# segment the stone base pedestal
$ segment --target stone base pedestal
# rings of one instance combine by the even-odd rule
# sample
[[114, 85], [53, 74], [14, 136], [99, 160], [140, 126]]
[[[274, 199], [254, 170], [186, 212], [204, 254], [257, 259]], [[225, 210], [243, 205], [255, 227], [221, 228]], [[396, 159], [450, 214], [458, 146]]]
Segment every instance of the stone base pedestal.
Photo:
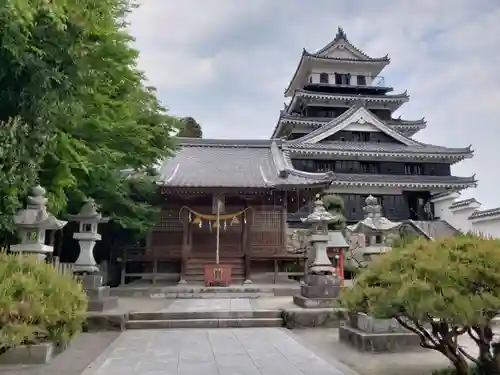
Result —
[[118, 305], [118, 299], [115, 297], [110, 297], [110, 287], [101, 285], [103, 284], [103, 279], [101, 275], [91, 274], [89, 275], [82, 275], [81, 278], [84, 288], [89, 298], [87, 311], [100, 312], [116, 308]]
[[420, 340], [418, 336], [402, 327], [395, 319], [377, 319], [365, 314], [349, 314], [349, 318], [347, 324], [339, 327], [339, 340], [354, 347], [360, 351], [373, 352], [397, 352], [416, 347], [420, 345]]
[[301, 295], [293, 296], [293, 302], [298, 306], [305, 308], [311, 308], [311, 309], [315, 308], [319, 309], [328, 308], [333, 308], [336, 300], [335, 298], [308, 298]]
[[54, 344], [50, 343], [41, 343], [28, 346], [26, 345], [22, 345], [9, 350], [0, 356], [0, 365], [43, 365], [48, 363], [57, 353]]
[[340, 279], [334, 275], [309, 275], [304, 279], [305, 283], [301, 285], [301, 291], [300, 295], [294, 296], [293, 299], [295, 304], [301, 307], [308, 308], [327, 308], [332, 307], [339, 295], [340, 291]]

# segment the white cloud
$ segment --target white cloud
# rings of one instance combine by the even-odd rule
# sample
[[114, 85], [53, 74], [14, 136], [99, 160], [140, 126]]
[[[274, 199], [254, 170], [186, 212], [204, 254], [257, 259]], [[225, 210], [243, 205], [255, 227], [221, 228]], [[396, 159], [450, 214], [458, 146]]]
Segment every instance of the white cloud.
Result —
[[500, 153], [495, 135], [500, 133], [500, 68], [500, 22], [500, 3], [495, 0], [420, 0], [416, 2], [397, 0], [391, 2], [323, 0], [310, 1], [306, 8], [301, 0], [220, 0], [202, 1], [147, 0], [130, 18], [141, 56], [140, 64], [174, 113], [194, 116], [203, 126], [206, 137], [266, 138], [271, 134], [283, 102], [283, 92], [294, 72], [303, 47], [312, 50], [320, 48], [334, 38], [338, 26], [343, 26], [352, 42], [374, 56], [389, 54], [393, 62], [383, 73], [386, 83], [395, 87], [395, 92], [409, 91], [412, 100], [401, 109], [402, 117], [413, 119], [425, 116], [429, 127], [417, 137], [424, 142], [453, 146], [465, 146], [472, 143], [476, 153], [475, 158], [454, 168], [455, 174], [470, 175], [476, 172], [481, 186], [473, 193], [487, 205], [500, 205], [500, 197], [496, 193], [495, 165]]

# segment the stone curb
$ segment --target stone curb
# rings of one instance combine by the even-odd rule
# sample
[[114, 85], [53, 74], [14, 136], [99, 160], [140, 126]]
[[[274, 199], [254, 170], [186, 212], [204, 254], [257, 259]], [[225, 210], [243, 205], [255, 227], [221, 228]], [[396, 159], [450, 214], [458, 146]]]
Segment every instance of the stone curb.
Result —
[[27, 345], [23, 345], [10, 349], [5, 353], [0, 356], [0, 365], [38, 365], [47, 364], [58, 352], [54, 344], [52, 343], [39, 343], [41, 344]]
[[84, 332], [111, 331], [124, 331], [126, 328], [126, 324], [129, 319], [129, 314], [125, 313], [111, 313], [93, 312], [89, 312], [85, 321], [83, 329]]

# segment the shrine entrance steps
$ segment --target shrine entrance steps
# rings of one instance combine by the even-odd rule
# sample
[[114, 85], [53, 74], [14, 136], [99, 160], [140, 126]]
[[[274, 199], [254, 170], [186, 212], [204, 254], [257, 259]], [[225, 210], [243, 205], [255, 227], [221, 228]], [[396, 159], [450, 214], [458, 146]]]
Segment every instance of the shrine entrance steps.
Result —
[[127, 298], [144, 298], [172, 300], [175, 299], [229, 299], [245, 299], [254, 300], [260, 298], [269, 298], [277, 296], [292, 296], [300, 291], [300, 284], [296, 283], [277, 285], [279, 284], [260, 284], [234, 285], [227, 287], [208, 287], [203, 285], [203, 283], [190, 283], [182, 285], [166, 285], [162, 286], [158, 285], [154, 286], [147, 282], [138, 282], [133, 284], [117, 287], [111, 289], [111, 295], [116, 297]]
[[[191, 255], [189, 259], [188, 258], [185, 280], [189, 283], [204, 283], [204, 266], [210, 264], [215, 264], [215, 255], [206, 256], [206, 254], [201, 255], [195, 254]], [[242, 284], [245, 279], [245, 272], [244, 259], [242, 256], [228, 255], [222, 254], [220, 258], [220, 264], [230, 266], [231, 268], [232, 280], [233, 284]]]
[[283, 327], [282, 309], [273, 309], [267, 310], [254, 308], [251, 299], [196, 299], [198, 300], [181, 299], [173, 302], [167, 309], [153, 312], [135, 312], [129, 314], [129, 319], [126, 325], [128, 329], [153, 329], [176, 328], [238, 328], [261, 327]]

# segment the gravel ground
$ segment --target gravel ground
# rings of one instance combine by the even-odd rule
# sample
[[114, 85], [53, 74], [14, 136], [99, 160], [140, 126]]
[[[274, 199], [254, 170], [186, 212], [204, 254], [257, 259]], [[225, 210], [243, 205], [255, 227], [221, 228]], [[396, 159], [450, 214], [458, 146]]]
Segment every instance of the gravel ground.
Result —
[[99, 332], [97, 333], [82, 333], [75, 338], [68, 349], [52, 360], [49, 364], [40, 366], [28, 366], [0, 367], [0, 375], [79, 375], [121, 334], [118, 332]]

